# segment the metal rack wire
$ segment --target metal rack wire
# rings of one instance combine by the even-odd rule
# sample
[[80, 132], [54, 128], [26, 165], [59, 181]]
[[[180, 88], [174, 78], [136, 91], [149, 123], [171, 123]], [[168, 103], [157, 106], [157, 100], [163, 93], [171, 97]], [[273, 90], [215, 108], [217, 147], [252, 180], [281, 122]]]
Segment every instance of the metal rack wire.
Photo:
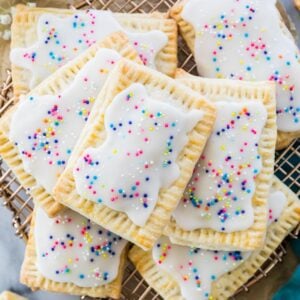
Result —
[[[32, 197], [27, 192], [19, 183], [13, 173], [0, 158], [0, 195], [4, 200], [4, 205], [13, 212], [12, 224], [15, 229], [16, 234], [26, 242], [33, 208]], [[102, 9], [109, 9], [116, 12], [132, 12], [147, 13], [155, 11], [167, 12], [177, 0], [153, 0], [149, 1], [145, 0], [80, 0], [71, 7], [79, 9], [93, 8]], [[300, 143], [297, 139], [289, 147], [282, 151], [276, 153], [275, 174], [288, 186], [295, 192], [299, 194], [300, 176]], [[125, 272], [121, 299], [140, 300], [153, 300], [162, 298], [153, 290], [149, 287], [130, 263], [128, 261]], [[281, 261], [286, 253], [286, 241], [284, 241], [250, 280], [237, 291], [236, 295], [243, 291], [248, 291], [250, 287], [263, 278]], [[14, 100], [10, 70], [7, 70], [7, 77], [0, 90], [0, 117], [11, 106]], [[191, 53], [183, 41], [179, 39], [179, 66], [192, 74], [196, 74], [196, 66]], [[289, 236], [296, 239], [300, 232], [300, 225]]]

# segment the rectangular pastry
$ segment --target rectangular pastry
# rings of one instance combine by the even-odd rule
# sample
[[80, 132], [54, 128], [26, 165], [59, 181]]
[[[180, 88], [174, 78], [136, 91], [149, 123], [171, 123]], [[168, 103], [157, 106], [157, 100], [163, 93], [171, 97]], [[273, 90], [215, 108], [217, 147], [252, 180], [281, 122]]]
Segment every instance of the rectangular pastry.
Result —
[[240, 82], [228, 80], [212, 79], [205, 79], [188, 74], [178, 69], [177, 76], [178, 81], [207, 97], [216, 104], [217, 115], [213, 130], [189, 183], [186, 188], [182, 198], [173, 214], [170, 224], [165, 229], [165, 233], [175, 243], [208, 249], [237, 250], [252, 250], [260, 248], [263, 243], [266, 229], [267, 199], [272, 180], [276, 134], [275, 95], [274, 84], [267, 82]]
[[177, 3], [171, 10], [170, 14], [178, 23], [181, 33], [194, 55], [200, 75], [206, 77], [254, 81], [259, 80], [270, 80], [276, 84], [277, 116], [278, 135], [276, 148], [281, 149], [285, 147], [294, 139], [300, 136], [300, 85], [299, 81], [300, 75], [300, 57], [299, 50], [292, 36], [283, 21], [276, 7], [276, 0], [268, 1], [255, 0], [250, 3], [244, 3], [243, 1], [227, 0], [222, 1], [222, 5], [216, 0], [210, 1], [208, 4], [206, 0], [185, 0]]
[[122, 280], [125, 264], [127, 252], [127, 241], [108, 231], [73, 211], [66, 209], [54, 218], [49, 218], [43, 210], [38, 205], [34, 211], [28, 242], [26, 248], [24, 261], [21, 269], [20, 282], [30, 287], [33, 291], [38, 289], [47, 291], [94, 297], [98, 297], [119, 299], [121, 290]]
[[300, 203], [297, 197], [292, 191], [276, 178], [274, 178], [271, 192], [268, 199], [269, 213], [268, 229], [265, 243], [262, 249], [251, 252], [206, 250], [173, 244], [167, 237], [161, 237], [155, 245], [152, 251], [146, 252], [136, 246], [131, 249], [129, 253], [129, 257], [140, 273], [152, 288], [153, 288], [165, 299], [180, 300], [186, 299], [190, 300], [209, 299], [228, 299], [257, 272], [281, 243], [286, 236], [300, 223]]
[[51, 193], [57, 179], [66, 165], [69, 157], [89, 116], [92, 107], [110, 71], [122, 56], [140, 62], [136, 51], [129, 45], [127, 37], [122, 33], [115, 33], [102, 41], [97, 43], [77, 58], [61, 68], [28, 94], [24, 100], [14, 105], [0, 120], [0, 154], [17, 177], [22, 186], [30, 192], [35, 200], [45, 209], [49, 216], [53, 216], [64, 206], [54, 201]]
[[55, 198], [63, 204], [84, 215], [99, 224], [145, 249], [150, 249], [161, 234], [181, 196], [212, 129], [215, 117], [215, 106], [197, 93], [174, 80], [158, 72], [123, 59], [112, 72], [95, 104], [83, 138], [78, 144], [66, 169], [54, 189]]
[[132, 45], [138, 52], [141, 59], [145, 65], [155, 68], [162, 72], [172, 76], [176, 70], [177, 62], [177, 29], [176, 22], [171, 19], [167, 19], [165, 14], [158, 13], [152, 14], [124, 14], [118, 13], [114, 14], [108, 11], [94, 10], [76, 11], [69, 9], [43, 8], [35, 8], [22, 5], [18, 5], [13, 18], [11, 50], [12, 73], [14, 92], [17, 98], [20, 94], [25, 94], [57, 69], [84, 51], [96, 42], [101, 40], [113, 32], [120, 31], [126, 33]]
[[0, 300], [27, 300], [27, 298], [21, 296], [15, 293], [9, 291], [5, 291], [0, 294]]

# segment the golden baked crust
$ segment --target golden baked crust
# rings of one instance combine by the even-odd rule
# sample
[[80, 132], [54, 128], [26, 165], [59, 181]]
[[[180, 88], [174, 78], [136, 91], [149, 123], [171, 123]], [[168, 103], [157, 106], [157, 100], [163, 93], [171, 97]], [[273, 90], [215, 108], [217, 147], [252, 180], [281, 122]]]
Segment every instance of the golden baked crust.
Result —
[[[265, 243], [262, 249], [253, 252], [249, 258], [231, 272], [225, 274], [213, 282], [211, 294], [213, 299], [227, 299], [231, 296], [244, 284], [249, 280], [277, 248], [283, 240], [300, 222], [300, 202], [295, 194], [278, 179], [274, 175], [273, 180], [273, 187], [283, 192], [287, 198], [287, 202], [283, 212], [277, 222], [270, 225], [268, 229]], [[159, 268], [153, 260], [151, 251], [146, 252], [136, 246], [129, 251], [129, 257], [139, 272], [152, 288], [154, 288], [164, 299], [183, 300], [179, 285], [170, 275]]]
[[108, 297], [115, 299], [119, 299], [121, 291], [122, 283], [122, 279], [125, 267], [126, 258], [128, 249], [128, 246], [125, 247], [120, 257], [120, 262], [118, 274], [115, 280], [107, 284], [96, 287], [80, 287], [72, 283], [56, 282], [45, 277], [38, 271], [36, 264], [37, 259], [36, 255], [35, 238], [34, 234], [35, 218], [35, 212], [34, 214], [31, 223], [28, 242], [27, 242], [24, 260], [21, 269], [20, 278], [20, 282], [31, 288], [33, 290], [42, 290], [54, 292], [58, 292], [76, 295], [105, 298]]
[[216, 79], [205, 79], [200, 77], [189, 75], [182, 70], [178, 70], [176, 78], [194, 90], [208, 97], [213, 101], [218, 101], [220, 96], [234, 97], [238, 101], [260, 101], [265, 105], [268, 115], [266, 123], [260, 138], [258, 150], [262, 158], [262, 168], [260, 173], [255, 180], [255, 192], [252, 201], [254, 212], [254, 224], [247, 230], [229, 233], [215, 231], [211, 229], [199, 229], [188, 231], [183, 229], [178, 226], [173, 217], [170, 223], [165, 229], [165, 234], [169, 236], [172, 242], [180, 244], [210, 249], [225, 250], [229, 249], [240, 250], [252, 250], [260, 248], [264, 241], [266, 229], [267, 209], [267, 200], [272, 180], [274, 161], [274, 155], [276, 136], [275, 94], [274, 83], [266, 82], [257, 83], [253, 82], [246, 82]]
[[8, 291], [5, 291], [0, 294], [0, 300], [26, 300], [28, 299], [12, 292]]
[[[195, 32], [194, 27], [190, 24], [185, 21], [181, 16], [184, 6], [187, 0], [183, 0], [174, 5], [170, 10], [170, 16], [175, 20], [179, 27], [180, 32], [187, 44], [192, 53], [194, 54]], [[286, 147], [295, 139], [300, 137], [300, 131], [292, 132], [284, 132], [278, 130], [276, 144], [276, 150], [282, 149]], [[284, 22], [282, 20], [281, 25], [284, 31], [293, 39], [292, 35], [289, 31]]]
[[296, 139], [300, 137], [300, 131], [294, 132], [288, 132], [278, 131], [277, 134], [276, 146], [276, 150], [281, 150], [287, 147]]
[[[168, 222], [172, 212], [176, 206], [192, 173], [194, 167], [203, 149], [207, 139], [212, 129], [215, 117], [215, 107], [198, 94], [168, 77], [158, 72], [136, 64], [124, 59], [118, 63], [118, 65], [112, 72], [97, 100], [93, 109], [85, 131], [82, 135], [82, 138], [73, 152], [66, 169], [59, 180], [54, 190], [55, 197], [58, 201], [92, 220], [97, 223], [145, 249], [150, 249], [157, 238], [161, 235], [163, 228]], [[98, 148], [105, 140], [104, 114], [107, 108], [115, 96], [133, 83], [140, 83], [144, 85], [148, 92], [160, 93], [163, 92], [171, 96], [180, 106], [183, 110], [189, 110], [195, 108], [201, 109], [204, 114], [201, 120], [188, 135], [188, 141], [177, 158], [176, 162], [180, 170], [180, 175], [176, 181], [167, 189], [160, 189], [157, 202], [151, 214], [144, 227], [136, 226], [125, 213], [114, 210], [102, 204], [96, 203], [83, 198], [77, 193], [73, 173], [73, 168], [79, 156], [86, 148], [91, 147]]]
[[299, 10], [300, 10], [300, 0], [294, 0], [295, 7]]
[[[166, 15], [161, 13], [145, 14], [126, 14], [116, 13], [115, 15], [117, 19], [127, 30], [143, 32], [153, 30], [160, 30], [166, 34], [168, 38], [168, 43], [158, 54], [155, 60], [158, 70], [170, 76], [174, 76], [177, 65], [177, 29], [176, 22], [171, 19], [167, 19]], [[69, 9], [43, 8], [29, 7], [24, 5], [16, 5], [16, 11], [13, 17], [13, 21], [11, 29], [12, 34], [11, 43], [11, 49], [31, 46], [36, 42], [37, 38], [36, 25], [40, 16], [45, 13], [50, 13], [62, 15], [69, 15], [74, 13], [74, 10]], [[30, 78], [30, 72], [27, 70], [16, 66], [12, 64], [12, 73], [14, 92], [17, 100], [19, 95], [29, 93], [29, 87], [28, 78]]]
[[181, 16], [184, 6], [188, 1], [189, 0], [182, 0], [184, 1], [180, 1], [173, 6], [170, 10], [169, 13], [171, 18], [173, 18], [176, 22], [179, 28], [179, 31], [182, 36], [193, 54], [194, 54], [195, 33], [193, 26], [185, 21]]
[[[59, 94], [64, 88], [70, 84], [80, 70], [88, 61], [94, 57], [99, 49], [104, 48], [114, 49], [122, 56], [140, 63], [137, 52], [129, 45], [127, 37], [122, 33], [115, 33], [102, 41], [97, 43], [81, 55], [58, 70], [44, 81], [41, 84], [31, 91], [31, 94], [40, 95], [52, 95]], [[13, 114], [16, 109], [18, 104], [15, 104], [0, 120], [0, 154], [5, 161], [16, 176], [23, 187], [29, 190], [34, 200], [39, 203], [50, 217], [53, 216], [61, 210], [63, 206], [55, 201], [51, 195], [40, 185], [36, 181], [34, 177], [26, 172], [23, 165], [21, 157], [16, 146], [9, 139], [9, 128]]]

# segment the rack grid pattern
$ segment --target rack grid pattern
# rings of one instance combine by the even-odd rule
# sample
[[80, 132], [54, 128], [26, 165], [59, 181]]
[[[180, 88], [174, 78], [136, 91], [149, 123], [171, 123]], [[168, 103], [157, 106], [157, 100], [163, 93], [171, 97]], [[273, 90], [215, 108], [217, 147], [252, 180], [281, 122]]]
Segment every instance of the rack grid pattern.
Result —
[[[20, 237], [26, 242], [29, 229], [33, 205], [32, 198], [28, 192], [21, 186], [11, 170], [7, 166], [0, 157], [0, 195], [3, 199], [3, 204], [13, 212], [12, 225], [15, 229], [16, 235]], [[92, 0], [81, 0], [76, 2], [71, 8], [82, 9], [94, 8], [95, 9], [108, 9], [115, 12], [144, 13], [150, 13], [154, 11], [167, 12], [174, 4], [177, 0]], [[276, 153], [275, 174], [288, 186], [299, 195], [300, 177], [300, 144], [299, 140], [295, 140], [289, 147]], [[121, 299], [140, 300], [153, 300], [162, 298], [152, 289], [151, 289], [134, 268], [132, 264], [128, 262], [125, 273], [122, 292]], [[263, 278], [281, 261], [286, 253], [286, 239], [251, 279], [236, 292], [236, 295], [243, 291], [248, 291], [250, 287]], [[0, 117], [12, 105], [14, 100], [10, 70], [7, 70], [7, 78], [3, 83], [0, 90]], [[197, 74], [196, 67], [192, 54], [180, 37], [179, 40], [179, 66], [191, 74]], [[289, 238], [298, 238], [300, 231], [300, 225], [290, 234]]]

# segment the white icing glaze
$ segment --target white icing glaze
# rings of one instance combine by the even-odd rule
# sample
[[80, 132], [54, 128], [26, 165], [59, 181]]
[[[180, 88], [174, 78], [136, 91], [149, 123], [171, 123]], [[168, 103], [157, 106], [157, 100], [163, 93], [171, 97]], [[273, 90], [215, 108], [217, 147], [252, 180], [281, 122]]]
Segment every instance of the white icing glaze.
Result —
[[287, 200], [287, 199], [284, 193], [280, 191], [273, 190], [270, 193], [268, 200], [269, 211], [268, 226], [274, 222], [277, 222], [286, 204]]
[[165, 33], [161, 31], [157, 30], [153, 30], [153, 31], [141, 33], [137, 32], [130, 32], [126, 31], [127, 37], [128, 35], [129, 40], [138, 53], [141, 60], [143, 64], [154, 69], [157, 68], [155, 60], [156, 56], [167, 43], [168, 39]]
[[37, 208], [34, 232], [35, 239], [37, 260], [36, 265], [38, 270], [43, 276], [56, 282], [65, 282], [72, 283], [81, 287], [93, 287], [106, 284], [114, 280], [118, 274], [120, 260], [120, 256], [127, 242], [127, 241], [106, 230], [75, 212], [70, 210], [66, 210], [54, 218], [49, 218], [41, 208]]
[[[94, 58], [92, 59], [79, 71], [74, 80], [60, 95], [28, 96], [21, 102], [12, 118], [9, 136], [11, 141], [16, 144], [22, 159], [25, 171], [34, 176], [38, 183], [42, 185], [50, 194], [58, 178], [63, 171], [66, 165], [72, 151], [87, 120], [95, 99], [98, 95], [109, 73], [121, 56], [116, 51], [109, 49], [100, 49]], [[47, 176], [45, 176], [45, 170], [47, 170]]]
[[186, 230], [192, 230], [200, 228], [210, 228], [217, 231], [230, 232], [244, 230], [250, 227], [253, 223], [253, 214], [252, 199], [255, 189], [255, 178], [259, 173], [261, 169], [261, 159], [258, 152], [258, 143], [265, 124], [267, 115], [265, 107], [259, 102], [251, 101], [233, 102], [229, 98], [227, 102], [216, 102], [217, 112], [217, 117], [212, 134], [198, 163], [191, 179], [180, 202], [173, 215], [178, 225]]
[[30, 88], [32, 88], [64, 64], [77, 56], [96, 42], [117, 31], [123, 31], [128, 35], [129, 39], [138, 52], [145, 65], [155, 68], [155, 58], [157, 54], [166, 44], [168, 39], [165, 33], [157, 30], [141, 33], [128, 31], [123, 29], [110, 12], [106, 11], [92, 10], [78, 11], [73, 15], [64, 17], [53, 14], [42, 14], [38, 20], [37, 29], [38, 40], [35, 44], [28, 48], [17, 48], [12, 50], [11, 55], [11, 60], [13, 64], [31, 71], [32, 75], [30, 83]]
[[161, 237], [155, 245], [152, 251], [153, 258], [159, 268], [163, 270], [176, 280], [180, 287], [182, 296], [188, 300], [196, 300], [209, 299], [211, 291], [211, 284], [221, 276], [226, 273], [234, 269], [250, 256], [251, 252], [245, 252], [233, 251], [229, 252], [223, 251], [212, 251], [182, 246], [171, 243], [167, 237]]
[[[233, 270], [242, 263], [249, 258], [252, 252], [228, 251], [214, 251], [206, 250], [173, 244], [167, 237], [161, 237], [156, 243], [152, 251], [153, 258], [159, 267], [173, 277], [179, 285], [183, 297], [188, 300], [193, 300], [210, 299], [211, 287], [212, 282], [216, 280], [226, 273]], [[273, 190], [268, 198], [269, 214], [268, 227], [274, 222], [277, 222], [287, 202], [286, 196], [280, 191]]]
[[102, 203], [115, 210], [125, 212], [134, 223], [140, 226], [144, 225], [152, 211], [157, 201], [159, 190], [167, 187], [179, 177], [179, 168], [176, 162], [177, 157], [187, 140], [187, 135], [202, 117], [204, 112], [197, 110], [192, 110], [188, 112], [184, 112], [166, 102], [157, 100], [140, 84], [133, 84], [116, 96], [105, 113], [105, 126], [107, 137], [104, 143], [99, 148], [88, 148], [79, 159], [73, 171], [77, 192], [83, 197], [98, 203]]
[[300, 75], [300, 57], [298, 48], [288, 32], [282, 28], [280, 17], [275, 5], [275, 0], [264, 1], [260, 0], [244, 0], [240, 1], [232, 0], [213, 0], [209, 1], [203, 0], [189, 0], [183, 9], [182, 18], [192, 25], [196, 31], [195, 52], [195, 57], [200, 75], [208, 77], [227, 78], [243, 80], [270, 80], [275, 82], [277, 87], [277, 119], [278, 129], [282, 131], [300, 131], [300, 85], [299, 81]]

